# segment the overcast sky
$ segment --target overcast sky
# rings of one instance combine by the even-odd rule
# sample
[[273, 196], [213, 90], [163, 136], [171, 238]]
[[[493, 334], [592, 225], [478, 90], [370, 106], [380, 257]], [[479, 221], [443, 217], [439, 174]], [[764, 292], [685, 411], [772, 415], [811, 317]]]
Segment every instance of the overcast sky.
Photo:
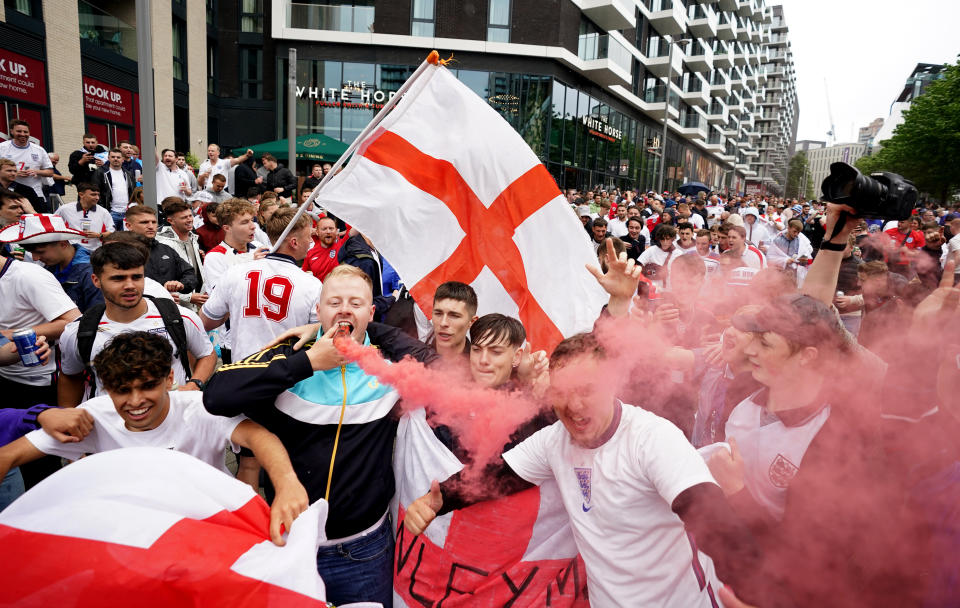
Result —
[[830, 124], [824, 82], [826, 78], [838, 143], [856, 141], [858, 129], [869, 124], [875, 118], [888, 116], [890, 107], [917, 63], [955, 63], [960, 52], [960, 0], [768, 0], [768, 4], [782, 4], [796, 65], [799, 111], [797, 139], [826, 140]]

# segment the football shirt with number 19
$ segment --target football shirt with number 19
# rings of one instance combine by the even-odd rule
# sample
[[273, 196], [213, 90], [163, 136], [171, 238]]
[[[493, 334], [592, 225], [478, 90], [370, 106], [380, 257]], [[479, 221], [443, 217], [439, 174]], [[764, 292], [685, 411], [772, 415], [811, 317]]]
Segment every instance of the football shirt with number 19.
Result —
[[207, 317], [217, 320], [229, 314], [231, 330], [233, 360], [237, 361], [259, 351], [277, 336], [289, 329], [316, 321], [316, 305], [319, 300], [322, 283], [311, 274], [303, 271], [286, 256], [272, 254], [262, 259], [231, 267], [218, 282], [202, 310]]

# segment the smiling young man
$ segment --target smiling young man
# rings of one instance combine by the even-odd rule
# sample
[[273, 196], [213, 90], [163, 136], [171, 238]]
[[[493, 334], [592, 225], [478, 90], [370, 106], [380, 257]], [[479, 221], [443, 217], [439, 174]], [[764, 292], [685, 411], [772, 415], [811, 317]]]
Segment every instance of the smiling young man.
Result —
[[0, 449], [0, 479], [11, 467], [35, 460], [46, 454], [74, 460], [88, 454], [129, 447], [156, 447], [184, 452], [226, 473], [224, 451], [227, 447], [237, 452], [240, 446], [250, 448], [261, 461], [277, 489], [271, 508], [270, 536], [275, 544], [283, 544], [280, 529], [282, 523], [288, 531], [293, 520], [308, 506], [306, 493], [295, 474], [286, 451], [277, 437], [258, 424], [241, 416], [229, 418], [211, 415], [203, 408], [201, 392], [173, 392], [172, 348], [166, 339], [149, 332], [131, 332], [117, 336], [96, 356], [95, 363], [106, 394], [78, 405], [93, 417], [93, 425], [62, 442], [42, 430], [34, 431]]
[[[735, 541], [741, 550], [724, 573], [724, 580], [749, 594], [748, 577], [756, 556], [747, 549], [750, 535], [729, 513], [721, 492], [701, 458], [678, 429], [664, 419], [615, 399], [618, 387], [596, 380], [607, 361], [605, 351], [592, 334], [580, 334], [562, 341], [551, 355], [550, 401], [559, 421], [537, 432], [502, 455], [506, 464], [498, 473], [498, 482], [516, 491], [554, 479], [558, 484], [577, 545], [586, 566], [591, 603], [596, 606], [717, 606], [715, 598], [719, 585], [712, 562], [698, 551], [688, 528], [708, 554], [725, 557]], [[456, 492], [460, 480], [457, 474], [412, 503], [407, 509], [405, 529], [419, 535], [438, 514], [476, 502]]]
[[[105, 302], [104, 308], [93, 307], [80, 319], [67, 325], [61, 337], [62, 371], [58, 385], [58, 401], [61, 406], [75, 406], [83, 400], [84, 372], [88, 370], [96, 375], [95, 395], [102, 394], [102, 383], [95, 364], [89, 365], [112, 338], [118, 335], [135, 331], [149, 331], [166, 337], [177, 350], [177, 357], [173, 364], [174, 378], [179, 390], [200, 390], [216, 365], [216, 355], [198, 317], [189, 310], [178, 307], [169, 301], [143, 297], [145, 255], [134, 246], [124, 243], [107, 243], [95, 251], [91, 258], [94, 285], [102, 291]], [[81, 332], [81, 325], [89, 314], [93, 329], [88, 353], [81, 352], [81, 346], [87, 344], [87, 331]], [[180, 352], [181, 348], [195, 357], [192, 374], [188, 375], [185, 352]], [[177, 313], [181, 319], [164, 319]], [[164, 314], [160, 307], [170, 311]]]
[[0, 143], [0, 157], [12, 160], [16, 167], [16, 182], [30, 189], [34, 195], [30, 200], [38, 212], [45, 212], [49, 210], [42, 190], [43, 178], [54, 176], [53, 165], [46, 151], [40, 145], [30, 142], [30, 125], [24, 120], [11, 120], [10, 125], [10, 140]]

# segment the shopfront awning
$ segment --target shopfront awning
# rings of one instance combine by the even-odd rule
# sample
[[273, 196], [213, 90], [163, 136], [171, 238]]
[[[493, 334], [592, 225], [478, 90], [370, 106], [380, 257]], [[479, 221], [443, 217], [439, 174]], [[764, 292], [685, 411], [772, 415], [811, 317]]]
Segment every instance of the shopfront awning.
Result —
[[[298, 160], [313, 160], [334, 163], [346, 150], [349, 145], [330, 137], [315, 133], [301, 135], [296, 138], [296, 155]], [[284, 138], [251, 146], [234, 148], [233, 153], [237, 155], [243, 154], [248, 148], [253, 150], [256, 158], [268, 153], [281, 160], [288, 160], [288, 139]]]

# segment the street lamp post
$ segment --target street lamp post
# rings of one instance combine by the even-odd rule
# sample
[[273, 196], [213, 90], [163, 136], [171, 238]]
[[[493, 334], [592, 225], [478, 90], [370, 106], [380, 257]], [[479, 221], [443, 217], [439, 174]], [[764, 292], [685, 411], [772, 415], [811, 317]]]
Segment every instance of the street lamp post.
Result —
[[154, 75], [153, 76], [150, 0], [136, 0], [135, 6], [137, 27], [136, 32], [138, 55], [139, 113], [140, 122], [138, 126], [141, 143], [141, 157], [143, 164], [141, 175], [143, 200], [145, 204], [156, 209], [158, 205], [156, 194], [156, 144], [155, 140]]
[[676, 40], [671, 40], [668, 56], [668, 60], [665, 99], [665, 108], [664, 112], [660, 162], [657, 191], [659, 193], [663, 193], [665, 170], [667, 140], [668, 134], [668, 126], [671, 90], [670, 86], [672, 78], [672, 59], [675, 46], [679, 46], [684, 47], [690, 40], [681, 38]]

